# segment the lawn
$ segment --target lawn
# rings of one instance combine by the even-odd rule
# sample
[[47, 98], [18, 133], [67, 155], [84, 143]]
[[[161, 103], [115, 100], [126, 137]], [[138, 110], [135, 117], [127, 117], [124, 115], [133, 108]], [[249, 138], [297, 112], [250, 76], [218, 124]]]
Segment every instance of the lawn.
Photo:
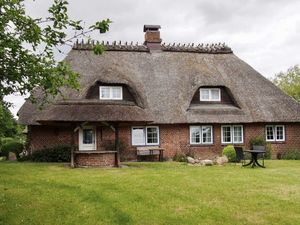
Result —
[[152, 224], [254, 224], [300, 224], [300, 161], [266, 161], [267, 169], [257, 168], [242, 168], [238, 165], [215, 166], [211, 167], [195, 167], [180, 163], [171, 162], [159, 163], [129, 163], [127, 168], [94, 169], [72, 169], [62, 164], [30, 163], [14, 163], [4, 162], [0, 163], [0, 224], [7, 225], [15, 224], [42, 225], [78, 224], [82, 225], [119, 224], [139, 224], [143, 225]]

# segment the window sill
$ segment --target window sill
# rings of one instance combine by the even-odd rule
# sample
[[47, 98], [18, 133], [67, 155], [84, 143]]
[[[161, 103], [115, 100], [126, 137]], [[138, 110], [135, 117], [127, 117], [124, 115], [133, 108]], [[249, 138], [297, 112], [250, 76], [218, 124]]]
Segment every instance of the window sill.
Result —
[[286, 141], [266, 141], [267, 144], [286, 144]]
[[205, 144], [190, 144], [189, 147], [210, 147], [215, 145], [213, 143], [207, 144], [209, 143]]

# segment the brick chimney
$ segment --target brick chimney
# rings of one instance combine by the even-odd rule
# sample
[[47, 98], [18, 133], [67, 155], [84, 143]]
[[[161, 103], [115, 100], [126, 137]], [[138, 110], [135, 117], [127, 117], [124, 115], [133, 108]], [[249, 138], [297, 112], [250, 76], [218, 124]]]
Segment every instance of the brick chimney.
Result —
[[145, 40], [144, 44], [149, 48], [150, 52], [153, 51], [160, 51], [161, 49], [161, 44], [160, 33], [159, 29], [162, 27], [159, 25], [144, 25], [143, 31], [145, 32]]

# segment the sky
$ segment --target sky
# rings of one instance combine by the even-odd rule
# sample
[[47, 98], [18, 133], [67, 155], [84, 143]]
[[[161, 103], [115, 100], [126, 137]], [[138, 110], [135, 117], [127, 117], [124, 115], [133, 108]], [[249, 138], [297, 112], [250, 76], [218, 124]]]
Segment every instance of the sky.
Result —
[[[150, 24], [161, 25], [161, 37], [164, 43], [207, 43], [224, 42], [230, 47], [236, 55], [249, 64], [264, 76], [270, 78], [281, 71], [285, 71], [290, 67], [300, 63], [300, 0], [294, 0], [213, 0], [138, 0], [69, 0], [69, 15], [71, 19], [85, 21], [87, 26], [103, 19], [109, 18], [113, 21], [107, 34], [93, 34], [94, 39], [108, 41], [132, 41], [142, 43], [144, 39], [143, 24]], [[26, 9], [28, 14], [34, 17], [47, 17], [47, 9], [51, 4], [51, 0], [25, 0]], [[24, 101], [24, 96], [10, 96], [5, 99], [11, 101], [14, 105], [11, 110], [15, 116]], [[65, 47], [62, 54], [56, 53], [56, 60], [62, 60], [71, 48]]]

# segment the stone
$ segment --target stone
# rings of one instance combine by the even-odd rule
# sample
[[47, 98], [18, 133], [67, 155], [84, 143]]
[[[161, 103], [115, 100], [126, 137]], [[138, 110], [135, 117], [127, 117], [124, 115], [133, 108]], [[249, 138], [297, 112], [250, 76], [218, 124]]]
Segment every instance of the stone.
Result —
[[187, 162], [193, 164], [195, 163], [195, 159], [191, 157], [188, 156], [187, 158]]
[[201, 163], [203, 165], [208, 166], [212, 166], [213, 165], [213, 161], [208, 159], [204, 159], [206, 160], [202, 160]]
[[216, 161], [217, 165], [225, 165], [223, 164], [228, 163], [228, 159], [227, 156], [223, 156], [221, 157], [217, 157]]
[[198, 159], [193, 160], [196, 162], [194, 163], [198, 163], [196, 164], [200, 163], [200, 160]]
[[6, 157], [5, 156], [1, 156], [3, 157], [0, 157], [0, 161], [6, 161]]
[[9, 152], [8, 159], [10, 161], [16, 161], [17, 159], [16, 154], [12, 152]]

